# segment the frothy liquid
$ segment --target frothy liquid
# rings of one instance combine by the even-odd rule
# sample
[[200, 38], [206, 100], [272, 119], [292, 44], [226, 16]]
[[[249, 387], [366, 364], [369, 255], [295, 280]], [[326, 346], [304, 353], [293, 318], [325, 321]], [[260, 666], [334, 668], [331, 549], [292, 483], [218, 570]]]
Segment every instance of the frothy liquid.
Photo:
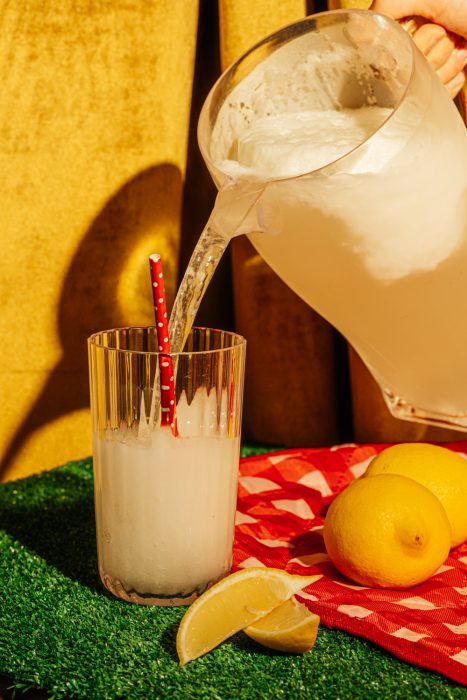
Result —
[[[217, 164], [224, 172], [236, 177], [249, 176], [262, 179], [295, 177], [320, 169], [344, 156], [368, 139], [391, 114], [391, 109], [374, 106], [367, 106], [357, 109], [352, 109], [299, 112], [259, 118], [254, 122], [249, 130], [241, 133], [234, 141], [230, 150], [230, 158]], [[371, 162], [371, 169], [379, 168], [374, 153]]]
[[107, 588], [120, 597], [142, 603], [177, 604], [187, 603], [209, 585], [228, 573], [231, 563], [236, 497], [239, 448], [239, 438], [232, 438], [218, 425], [215, 392], [198, 391], [190, 406], [182, 398], [176, 409], [180, 435], [175, 438], [168, 428], [153, 431], [146, 441], [137, 440], [127, 441], [116, 431], [102, 439], [94, 436], [95, 505], [100, 575]]

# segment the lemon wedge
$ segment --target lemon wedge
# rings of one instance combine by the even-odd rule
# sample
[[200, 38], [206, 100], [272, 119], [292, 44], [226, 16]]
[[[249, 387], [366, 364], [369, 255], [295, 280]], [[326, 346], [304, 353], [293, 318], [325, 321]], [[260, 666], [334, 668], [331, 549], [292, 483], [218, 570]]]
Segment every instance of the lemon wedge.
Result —
[[244, 629], [244, 633], [261, 645], [278, 651], [290, 653], [304, 653], [311, 650], [316, 640], [320, 621], [319, 616], [309, 611], [307, 607], [292, 597], [274, 609], [267, 615]]
[[181, 621], [177, 635], [176, 646], [181, 666], [213, 649], [224, 640], [270, 613], [275, 608], [299, 591], [322, 577], [318, 575], [312, 576], [291, 575], [282, 570], [264, 567], [254, 567], [240, 570], [226, 577], [207, 590], [189, 607]]

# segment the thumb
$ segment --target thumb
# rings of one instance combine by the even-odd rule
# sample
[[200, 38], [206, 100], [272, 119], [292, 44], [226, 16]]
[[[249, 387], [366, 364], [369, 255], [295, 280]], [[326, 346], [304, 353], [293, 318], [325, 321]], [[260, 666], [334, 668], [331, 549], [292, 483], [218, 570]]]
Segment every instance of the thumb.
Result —
[[456, 1], [452, 0], [448, 1], [432, 0], [373, 0], [370, 9], [374, 11], [391, 17], [395, 19], [417, 15], [442, 26], [449, 31], [467, 38], [467, 2]]
[[424, 0], [374, 0], [371, 5], [370, 9], [374, 11], [391, 17], [397, 19], [413, 15], [421, 15], [431, 20], [435, 19], [429, 9], [431, 3]]

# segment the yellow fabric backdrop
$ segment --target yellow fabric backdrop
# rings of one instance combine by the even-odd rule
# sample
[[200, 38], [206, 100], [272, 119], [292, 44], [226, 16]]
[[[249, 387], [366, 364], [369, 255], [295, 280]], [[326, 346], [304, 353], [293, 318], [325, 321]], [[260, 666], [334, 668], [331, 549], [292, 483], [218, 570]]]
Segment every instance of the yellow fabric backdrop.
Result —
[[2, 339], [0, 450], [2, 454], [2, 479], [23, 476], [91, 453], [86, 345], [86, 337], [93, 331], [120, 324], [151, 323], [152, 315], [147, 255], [156, 249], [165, 256], [170, 295], [175, 283], [179, 241], [180, 206], [185, 167], [198, 9], [196, 0], [113, 3], [109, 0], [97, 3], [87, 0], [30, 0], [26, 6], [19, 0], [2, 3], [0, 45], [0, 232], [0, 335]]

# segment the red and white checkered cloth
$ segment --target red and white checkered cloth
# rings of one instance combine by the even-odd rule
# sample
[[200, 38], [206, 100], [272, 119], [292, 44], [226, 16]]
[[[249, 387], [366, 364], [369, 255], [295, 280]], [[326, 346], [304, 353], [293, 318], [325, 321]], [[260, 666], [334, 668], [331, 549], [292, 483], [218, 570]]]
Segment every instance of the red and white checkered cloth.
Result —
[[[298, 596], [314, 612], [320, 615], [322, 623], [371, 640], [405, 661], [436, 671], [467, 686], [467, 543], [453, 550], [447, 560], [429, 580], [418, 586], [403, 590], [377, 589], [355, 585], [338, 573], [330, 561], [317, 562], [315, 554], [325, 552], [322, 529], [327, 506], [346, 485], [363, 473], [372, 457], [388, 445], [346, 445], [332, 448], [298, 449], [270, 453], [241, 460], [233, 568], [264, 565], [284, 569], [291, 573], [307, 575], [321, 573], [323, 578]], [[467, 441], [444, 445], [466, 456]]]

